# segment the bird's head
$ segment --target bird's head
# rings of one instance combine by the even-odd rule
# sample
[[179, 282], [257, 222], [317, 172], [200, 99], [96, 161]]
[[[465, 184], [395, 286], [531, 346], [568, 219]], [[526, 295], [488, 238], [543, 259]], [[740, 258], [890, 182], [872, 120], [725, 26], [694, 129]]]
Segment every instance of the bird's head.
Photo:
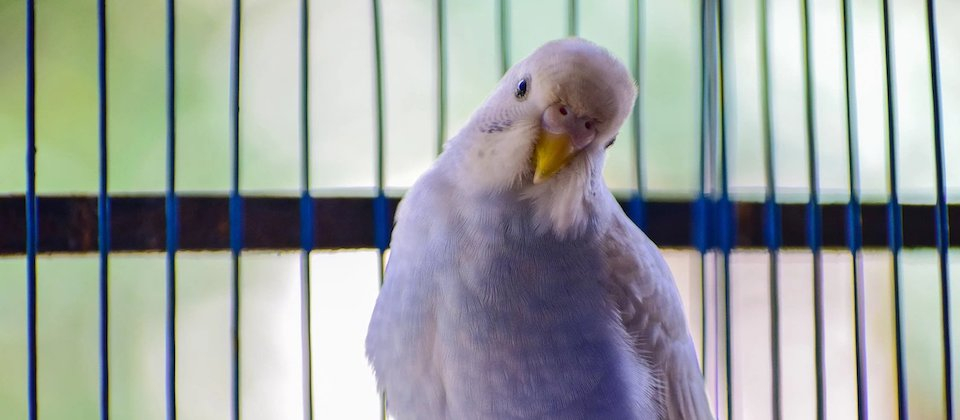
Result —
[[475, 113], [465, 130], [471, 131], [466, 136], [474, 153], [474, 163], [489, 166], [483, 172], [487, 177], [504, 178], [511, 187], [523, 182], [538, 184], [549, 182], [566, 168], [576, 166], [577, 161], [602, 160], [604, 150], [611, 145], [622, 124], [632, 109], [636, 95], [636, 85], [626, 67], [606, 50], [584, 39], [568, 38], [547, 43], [516, 64], [506, 73], [493, 93]]
[[459, 135], [450, 142], [448, 151], [457, 156], [456, 161], [469, 185], [487, 191], [517, 190], [526, 197], [541, 201], [550, 212], [577, 205], [576, 199], [595, 192], [586, 191], [602, 182], [602, 167], [606, 148], [610, 146], [633, 107], [637, 92], [636, 84], [625, 66], [606, 50], [589, 41], [578, 38], [567, 38], [547, 43], [513, 66], [504, 76], [495, 90], [472, 116], [470, 121]]

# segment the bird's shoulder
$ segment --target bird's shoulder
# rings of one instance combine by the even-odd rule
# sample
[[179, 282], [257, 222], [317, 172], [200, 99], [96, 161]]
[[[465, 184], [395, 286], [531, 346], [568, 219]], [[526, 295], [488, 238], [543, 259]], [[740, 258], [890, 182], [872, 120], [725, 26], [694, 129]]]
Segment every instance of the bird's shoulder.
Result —
[[[685, 317], [673, 277], [659, 249], [640, 229], [621, 213], [612, 219], [611, 226], [600, 239], [604, 257], [607, 261], [608, 272], [604, 279], [609, 293], [616, 303], [625, 327], [630, 334], [644, 334], [646, 340], [665, 338], [671, 338], [677, 334], [686, 335]], [[663, 338], [658, 334], [667, 334]]]
[[635, 352], [649, 364], [658, 379], [662, 419], [712, 419], [704, 390], [703, 381], [692, 340], [687, 327], [687, 318], [673, 277], [662, 255], [654, 243], [624, 215], [619, 215], [614, 221], [602, 240], [605, 257], [608, 261], [608, 274], [605, 279], [608, 295], [617, 307], [625, 332], [632, 339]]

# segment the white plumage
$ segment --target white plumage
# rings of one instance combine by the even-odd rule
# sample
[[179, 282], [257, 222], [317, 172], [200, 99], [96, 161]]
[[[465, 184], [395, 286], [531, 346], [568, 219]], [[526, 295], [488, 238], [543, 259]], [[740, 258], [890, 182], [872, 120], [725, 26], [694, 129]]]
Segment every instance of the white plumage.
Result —
[[372, 316], [366, 346], [379, 385], [387, 394], [389, 412], [398, 419], [711, 419], [695, 353], [676, 286], [659, 250], [624, 214], [602, 180], [604, 153], [632, 108], [637, 89], [625, 66], [604, 50], [588, 41], [573, 38], [548, 43], [512, 68], [434, 164], [413, 186], [399, 208], [385, 281]]

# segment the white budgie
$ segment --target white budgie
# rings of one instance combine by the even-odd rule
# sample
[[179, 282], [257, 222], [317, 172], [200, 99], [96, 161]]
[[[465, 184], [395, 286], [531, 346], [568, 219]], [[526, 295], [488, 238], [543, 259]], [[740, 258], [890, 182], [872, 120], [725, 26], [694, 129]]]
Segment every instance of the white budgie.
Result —
[[676, 285], [658, 249], [624, 214], [601, 178], [605, 152], [633, 107], [637, 89], [627, 69], [608, 52], [588, 41], [573, 38], [550, 42], [511, 68], [491, 95], [447, 146], [432, 168], [415, 183], [399, 208], [384, 283], [370, 323], [366, 346], [379, 386], [386, 392], [389, 412], [399, 420], [466, 419], [711, 419], [702, 378]]

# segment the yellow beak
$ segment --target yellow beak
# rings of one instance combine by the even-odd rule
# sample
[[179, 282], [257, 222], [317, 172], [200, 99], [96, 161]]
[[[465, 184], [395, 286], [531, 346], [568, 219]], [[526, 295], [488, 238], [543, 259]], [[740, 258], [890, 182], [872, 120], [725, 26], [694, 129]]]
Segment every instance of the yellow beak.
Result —
[[576, 154], [569, 134], [563, 133], [551, 133], [542, 129], [535, 145], [533, 161], [535, 167], [533, 183], [538, 184], [551, 177], [564, 167], [571, 159]]

